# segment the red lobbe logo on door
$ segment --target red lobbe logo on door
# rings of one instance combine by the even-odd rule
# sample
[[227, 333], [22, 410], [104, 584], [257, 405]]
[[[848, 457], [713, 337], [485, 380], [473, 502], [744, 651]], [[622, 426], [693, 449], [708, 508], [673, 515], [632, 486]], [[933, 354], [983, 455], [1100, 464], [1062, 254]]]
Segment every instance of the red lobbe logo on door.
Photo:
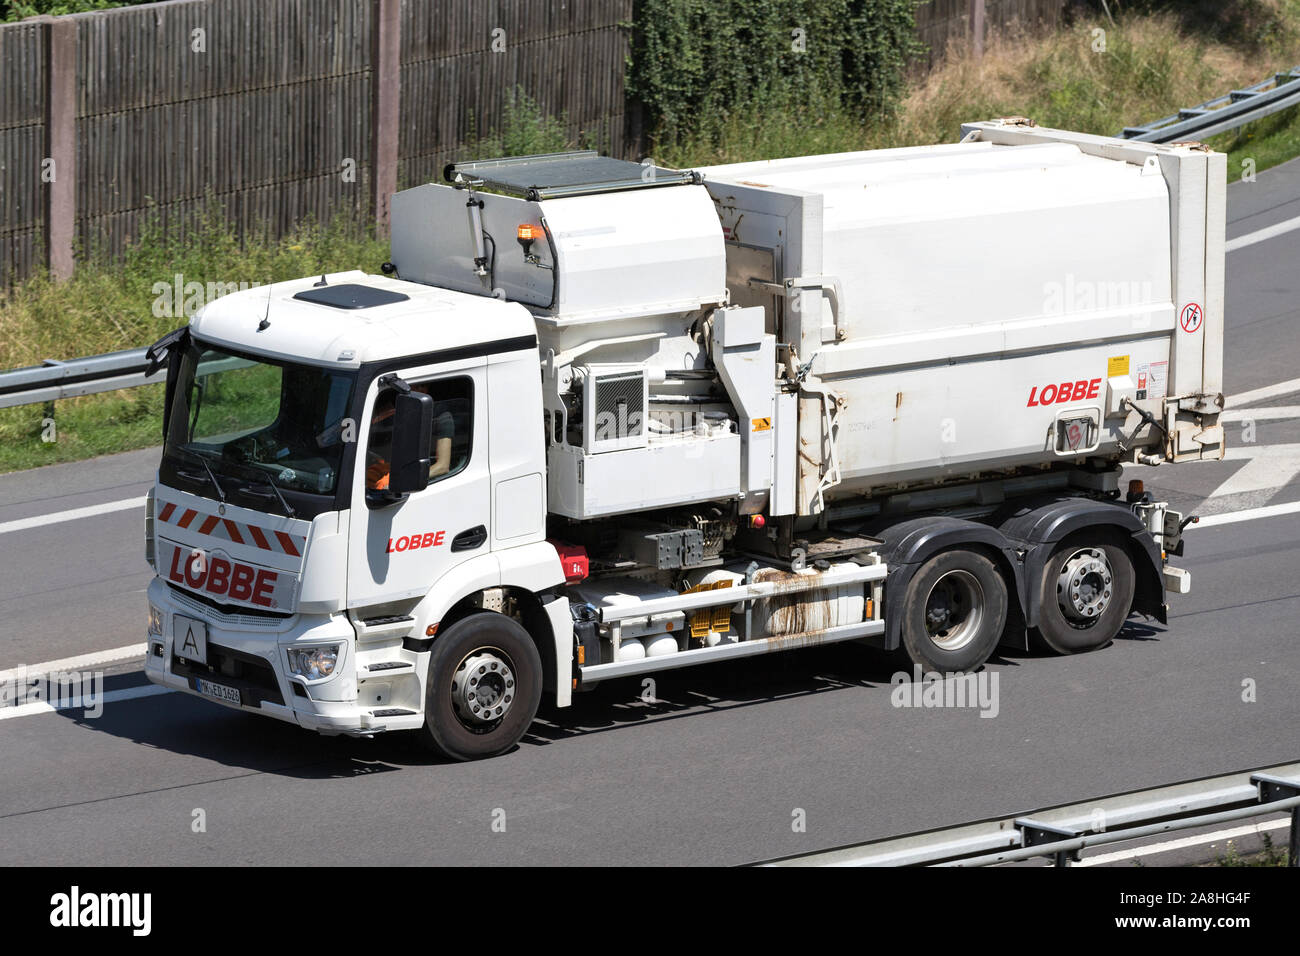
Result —
[[418, 533], [407, 536], [401, 536], [395, 539], [389, 538], [386, 553], [403, 552], [436, 547], [444, 545], [445, 531], [441, 530], [434, 532]]

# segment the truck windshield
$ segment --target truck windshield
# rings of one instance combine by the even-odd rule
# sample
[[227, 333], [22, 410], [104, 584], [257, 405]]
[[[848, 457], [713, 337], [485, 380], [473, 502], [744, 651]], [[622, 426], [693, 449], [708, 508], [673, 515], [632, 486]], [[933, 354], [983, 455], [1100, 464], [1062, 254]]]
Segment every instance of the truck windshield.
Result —
[[[184, 459], [202, 458], [218, 485], [223, 475], [235, 482], [260, 482], [279, 490], [333, 496], [342, 464], [345, 442], [350, 440], [347, 417], [355, 380], [354, 373], [237, 355], [195, 342], [179, 358], [181, 362], [168, 424], [164, 455]], [[209, 494], [220, 495], [231, 489], [209, 488]]]

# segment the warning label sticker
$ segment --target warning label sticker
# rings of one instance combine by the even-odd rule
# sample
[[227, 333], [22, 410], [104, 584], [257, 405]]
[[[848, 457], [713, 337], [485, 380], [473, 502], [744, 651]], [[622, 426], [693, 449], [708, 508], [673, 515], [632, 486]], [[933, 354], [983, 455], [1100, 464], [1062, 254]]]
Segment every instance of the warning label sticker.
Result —
[[1159, 362], [1144, 363], [1137, 365], [1136, 374], [1137, 400], [1165, 398], [1167, 391], [1168, 361]]
[[1112, 357], [1108, 358], [1107, 377], [1118, 377], [1128, 375], [1130, 370], [1130, 355]]

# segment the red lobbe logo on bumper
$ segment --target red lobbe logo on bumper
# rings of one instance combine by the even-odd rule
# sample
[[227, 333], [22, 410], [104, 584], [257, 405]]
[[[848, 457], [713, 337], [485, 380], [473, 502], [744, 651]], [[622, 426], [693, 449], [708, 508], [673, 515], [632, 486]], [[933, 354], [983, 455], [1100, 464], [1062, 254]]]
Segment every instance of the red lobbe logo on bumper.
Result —
[[1095, 378], [1090, 380], [1078, 380], [1032, 387], [1026, 407], [1044, 406], [1055, 404], [1063, 404], [1098, 398], [1102, 378]]
[[247, 603], [267, 608], [276, 607], [275, 591], [281, 575], [277, 572], [266, 568], [258, 568], [217, 554], [209, 555], [197, 549], [188, 552], [182, 547], [174, 545], [167, 575], [168, 579], [196, 591], [238, 602]]

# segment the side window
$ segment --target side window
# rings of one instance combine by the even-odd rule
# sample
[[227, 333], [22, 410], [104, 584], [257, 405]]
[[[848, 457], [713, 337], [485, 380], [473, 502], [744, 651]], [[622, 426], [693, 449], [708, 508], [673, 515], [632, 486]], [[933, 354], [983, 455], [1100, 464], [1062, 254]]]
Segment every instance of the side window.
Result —
[[[412, 388], [429, 394], [433, 400], [433, 418], [430, 448], [430, 484], [458, 473], [468, 464], [472, 450], [473, 426], [473, 382], [468, 376], [412, 382]], [[366, 457], [366, 490], [382, 490], [388, 487], [392, 439], [392, 425], [395, 391], [391, 389], [380, 390], [374, 407]]]
[[413, 388], [427, 392], [433, 399], [433, 417], [430, 478], [431, 483], [458, 473], [467, 466], [472, 450], [473, 428], [473, 383], [469, 377], [456, 377], [413, 384]]

